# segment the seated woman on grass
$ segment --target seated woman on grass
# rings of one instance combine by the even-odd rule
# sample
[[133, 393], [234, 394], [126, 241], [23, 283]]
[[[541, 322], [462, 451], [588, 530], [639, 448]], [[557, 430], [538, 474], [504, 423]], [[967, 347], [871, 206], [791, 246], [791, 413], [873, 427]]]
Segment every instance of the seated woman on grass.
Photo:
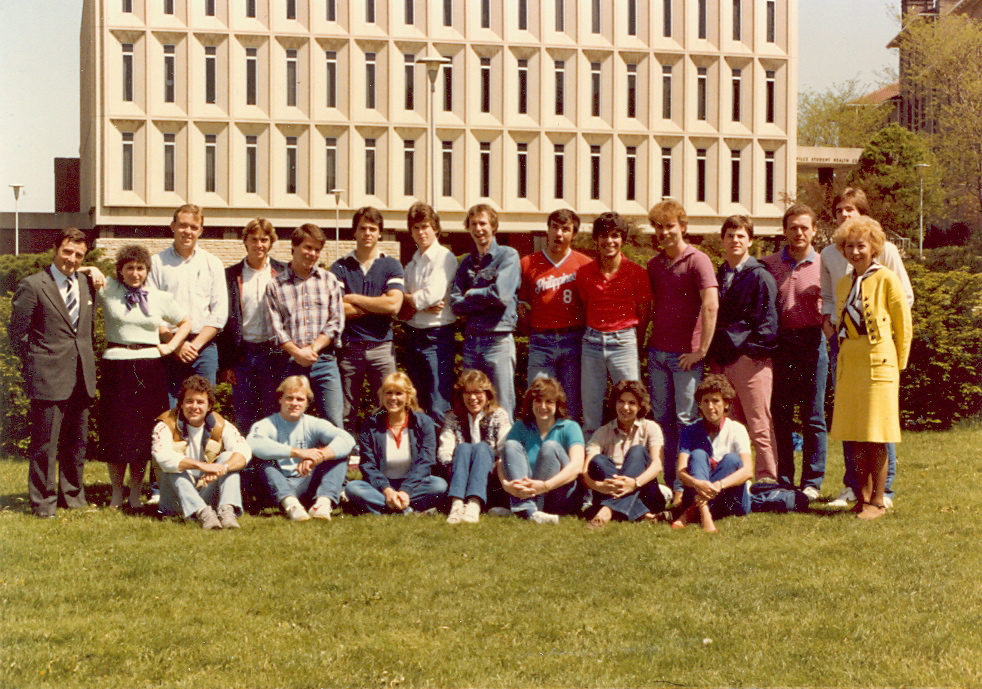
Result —
[[595, 432], [586, 446], [587, 469], [583, 476], [584, 482], [594, 493], [593, 505], [600, 506], [587, 528], [600, 529], [612, 519], [635, 521], [642, 519], [654, 520], [665, 509], [666, 497], [656, 479], [663, 466], [663, 434], [657, 423], [644, 417], [651, 411], [650, 398], [644, 384], [638, 381], [620, 380], [612, 389], [607, 402], [609, 413], [615, 418]]
[[482, 506], [487, 503], [488, 481], [496, 459], [513, 424], [507, 412], [497, 405], [494, 387], [487, 375], [479, 370], [469, 369], [463, 371], [454, 386], [450, 412], [446, 415], [440, 436], [437, 457], [442, 465], [450, 465], [449, 494], [452, 500], [448, 523], [453, 524], [478, 522]]
[[684, 427], [680, 435], [678, 466], [679, 476], [685, 486], [682, 505], [685, 512], [671, 525], [673, 529], [681, 529], [688, 523], [700, 520], [704, 531], [713, 533], [717, 531], [713, 520], [729, 515], [744, 516], [750, 512], [751, 502], [748, 484], [753, 475], [749, 435], [743, 425], [726, 417], [736, 392], [724, 375], [710, 374], [705, 377], [696, 389], [695, 396], [702, 419]]
[[574, 514], [581, 508], [583, 491], [578, 479], [582, 471], [584, 456], [584, 442], [581, 428], [577, 423], [566, 418], [566, 397], [559, 382], [550, 378], [537, 378], [531, 384], [523, 399], [521, 418], [510, 430], [498, 466], [498, 474], [503, 488], [509, 494], [512, 512], [518, 516], [543, 524], [556, 524], [560, 514]]
[[349, 508], [356, 513], [391, 514], [395, 513], [410, 514], [436, 507], [442, 503], [447, 490], [447, 481], [431, 474], [435, 463], [436, 440], [433, 420], [419, 409], [416, 389], [407, 375], [400, 371], [389, 375], [384, 379], [378, 395], [383, 408], [366, 420], [359, 441], [361, 455], [360, 468], [364, 480], [349, 481], [345, 490], [349, 500]]

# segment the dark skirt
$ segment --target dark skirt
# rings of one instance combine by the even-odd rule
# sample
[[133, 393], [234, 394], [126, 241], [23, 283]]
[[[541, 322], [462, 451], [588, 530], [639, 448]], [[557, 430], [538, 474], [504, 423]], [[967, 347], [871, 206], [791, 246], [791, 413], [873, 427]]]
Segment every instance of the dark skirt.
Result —
[[150, 459], [152, 430], [159, 415], [168, 409], [167, 380], [163, 358], [147, 359], [101, 360], [99, 431], [100, 445], [99, 459], [108, 463], [138, 467], [145, 466]]

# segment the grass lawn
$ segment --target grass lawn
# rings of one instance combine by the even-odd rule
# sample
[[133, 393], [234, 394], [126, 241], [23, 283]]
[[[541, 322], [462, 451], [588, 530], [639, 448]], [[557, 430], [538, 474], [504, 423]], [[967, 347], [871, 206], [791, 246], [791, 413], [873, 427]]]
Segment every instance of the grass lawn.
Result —
[[[339, 687], [982, 686], [982, 531], [977, 520], [982, 513], [982, 425], [942, 433], [908, 433], [901, 447], [897, 508], [880, 520], [866, 524], [843, 512], [817, 507], [812, 513], [721, 520], [715, 538], [694, 527], [674, 533], [666, 525], [612, 524], [599, 533], [587, 532], [583, 521], [570, 518], [551, 528], [513, 519], [483, 518], [478, 525], [450, 526], [437, 517], [361, 517], [292, 524], [271, 511], [242, 518], [239, 532], [205, 532], [193, 525], [95, 508], [40, 521], [25, 512], [27, 465], [21, 461], [0, 461], [0, 687]], [[825, 494], [832, 497], [841, 487], [841, 451], [831, 449]], [[86, 476], [96, 503], [107, 495], [105, 468], [91, 463]], [[950, 498], [949, 469], [958, 464], [959, 501]]]

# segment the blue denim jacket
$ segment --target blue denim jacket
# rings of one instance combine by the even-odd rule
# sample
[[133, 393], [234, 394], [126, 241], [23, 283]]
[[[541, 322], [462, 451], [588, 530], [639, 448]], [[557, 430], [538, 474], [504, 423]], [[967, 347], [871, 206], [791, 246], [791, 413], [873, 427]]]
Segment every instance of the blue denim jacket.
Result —
[[[424, 412], [409, 411], [409, 424], [405, 431], [409, 437], [412, 462], [411, 467], [400, 488], [411, 494], [414, 487], [431, 475], [436, 457], [436, 436], [433, 422]], [[359, 441], [361, 455], [360, 468], [364, 479], [380, 492], [391, 485], [385, 475], [387, 438], [386, 411], [382, 410], [365, 420]]]
[[456, 274], [450, 296], [450, 305], [456, 315], [465, 319], [465, 334], [471, 335], [514, 332], [517, 321], [517, 294], [520, 284], [520, 256], [514, 248], [500, 245], [493, 239], [488, 251], [483, 257], [473, 252], [464, 258]]

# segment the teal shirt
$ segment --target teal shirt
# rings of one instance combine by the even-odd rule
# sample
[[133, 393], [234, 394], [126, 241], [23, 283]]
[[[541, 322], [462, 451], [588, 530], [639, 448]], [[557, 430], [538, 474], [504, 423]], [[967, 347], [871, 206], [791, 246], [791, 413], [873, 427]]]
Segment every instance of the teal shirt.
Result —
[[513, 425], [506, 439], [519, 441], [526, 450], [530, 467], [534, 469], [539, 451], [543, 443], [548, 440], [556, 441], [568, 452], [573, 445], [585, 445], [583, 434], [579, 424], [568, 419], [558, 419], [543, 439], [540, 435], [537, 424], [520, 421]]

